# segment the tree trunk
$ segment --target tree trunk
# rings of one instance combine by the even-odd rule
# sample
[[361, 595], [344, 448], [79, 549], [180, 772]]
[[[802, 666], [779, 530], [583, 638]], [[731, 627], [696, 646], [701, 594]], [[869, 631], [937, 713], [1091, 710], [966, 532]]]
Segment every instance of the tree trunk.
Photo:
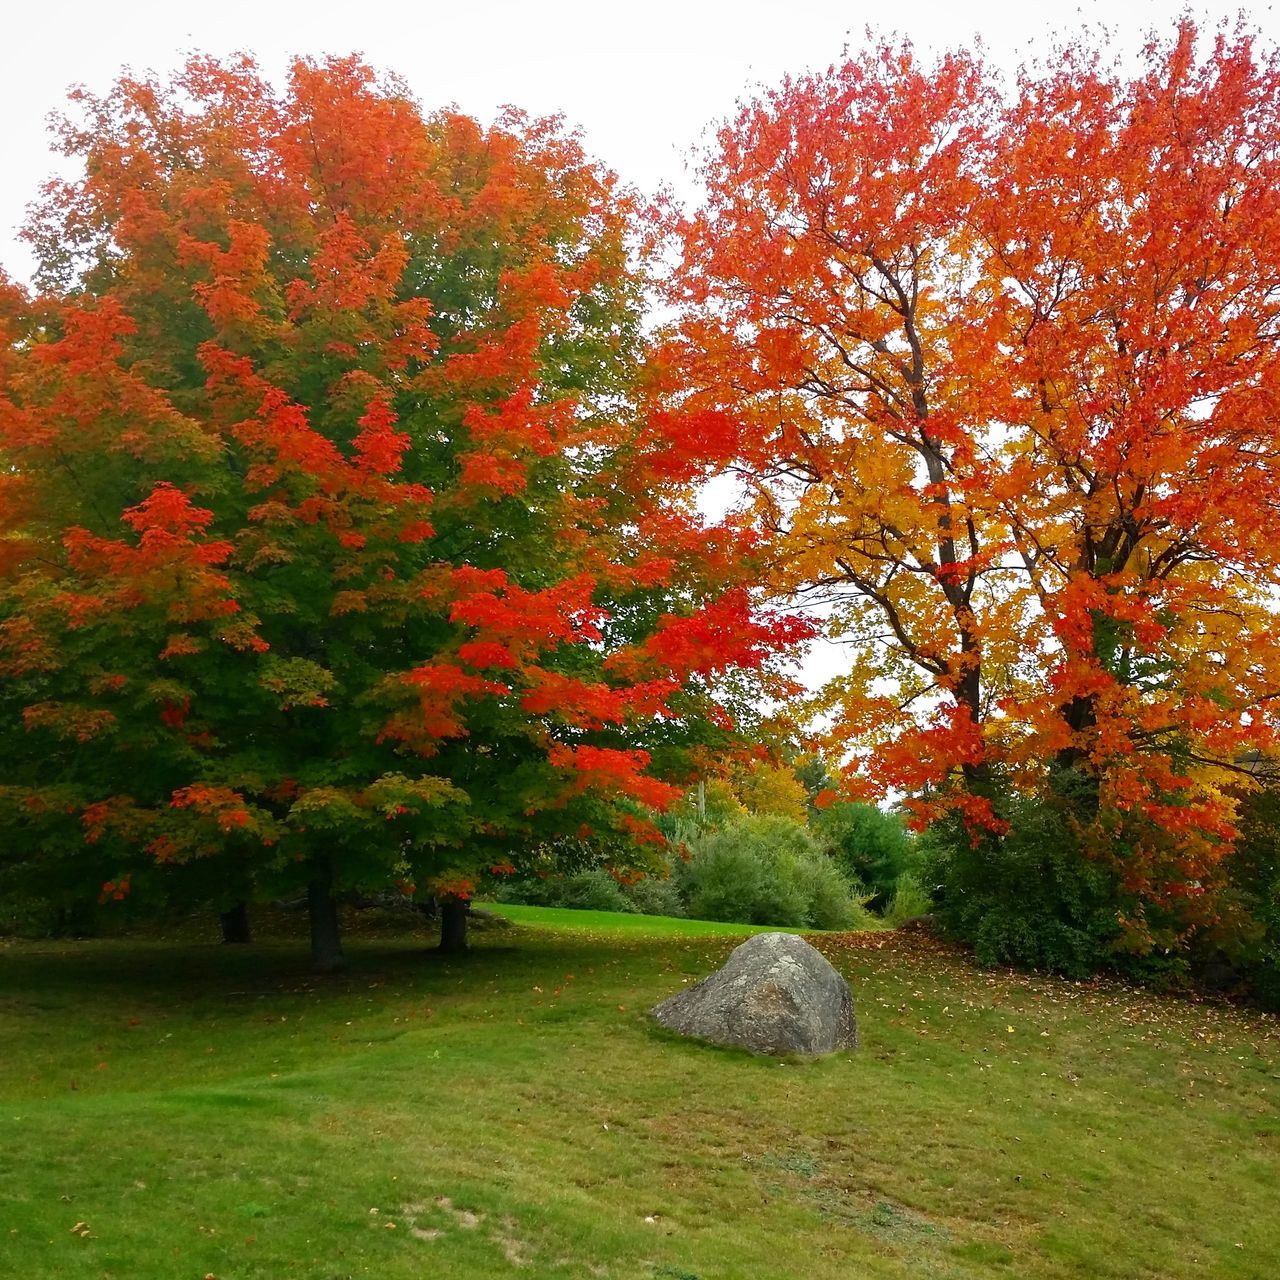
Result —
[[57, 907], [52, 927], [54, 937], [72, 937], [83, 938], [95, 936], [97, 932], [94, 906], [91, 900], [80, 900], [69, 906], [64, 905]]
[[252, 940], [250, 922], [246, 903], [241, 901], [220, 914], [223, 944], [249, 944]]
[[346, 964], [341, 942], [337, 905], [332, 893], [332, 870], [326, 862], [314, 864], [312, 880], [308, 884], [308, 904], [310, 923], [311, 950], [313, 966], [318, 973], [331, 973], [343, 969]]
[[468, 902], [460, 898], [446, 897], [440, 900], [440, 913], [441, 933], [439, 949], [444, 954], [457, 954], [467, 951], [467, 917], [469, 910]]
[[[1088, 751], [1079, 745], [1074, 744], [1058, 751], [1050, 762], [1050, 779], [1053, 789], [1062, 799], [1070, 804], [1074, 816], [1087, 823], [1097, 817], [1100, 803], [1100, 777], [1090, 765]], [[1063, 717], [1074, 734], [1082, 733], [1096, 724], [1096, 707], [1094, 695], [1074, 697], [1062, 710]]]

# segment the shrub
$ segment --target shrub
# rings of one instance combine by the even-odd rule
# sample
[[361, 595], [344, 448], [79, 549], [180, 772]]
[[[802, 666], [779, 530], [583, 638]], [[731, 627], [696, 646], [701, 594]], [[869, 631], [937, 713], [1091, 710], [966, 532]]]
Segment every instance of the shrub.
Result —
[[1240, 834], [1236, 847], [1218, 867], [1218, 883], [1213, 886], [1215, 921], [1193, 941], [1191, 959], [1193, 976], [1201, 986], [1250, 997], [1267, 1009], [1280, 1011], [1280, 788], [1273, 784], [1242, 799], [1238, 823]]
[[909, 920], [929, 913], [932, 908], [932, 901], [916, 875], [910, 872], [906, 872], [898, 877], [892, 898], [884, 914], [884, 921], [895, 928]]
[[818, 858], [806, 863], [803, 872], [809, 895], [809, 923], [816, 929], [831, 930], [865, 929], [875, 927], [876, 922], [866, 905], [873, 895], [861, 891], [861, 886], [851, 882], [827, 854], [820, 854]]
[[691, 858], [682, 877], [685, 896], [690, 914], [696, 918], [747, 923], [789, 924], [798, 922], [803, 913], [803, 900], [777, 871], [775, 859], [769, 850], [747, 838], [747, 829], [787, 820], [755, 818], [745, 820], [704, 836], [693, 844]]
[[950, 819], [938, 824], [923, 838], [924, 882], [932, 887], [935, 917], [946, 934], [972, 945], [980, 964], [1010, 964], [1049, 970], [1080, 978], [1111, 962], [1120, 933], [1117, 918], [1118, 888], [1110, 871], [1088, 859], [1076, 832], [1070, 795], [1016, 797], [1008, 803], [1009, 834], [974, 842], [961, 823]]
[[669, 876], [665, 878], [654, 875], [647, 875], [643, 879], [622, 888], [634, 911], [648, 915], [675, 917], [684, 917], [687, 912], [677, 881]]
[[[1280, 787], [1266, 787], [1242, 799], [1237, 846], [1194, 885], [1196, 892], [1165, 906], [1135, 900], [1120, 880], [1133, 846], [1158, 847], [1161, 834], [1136, 815], [1112, 815], [1110, 823], [1083, 828], [1091, 806], [1088, 780], [1059, 776], [1052, 792], [1004, 801], [1010, 833], [974, 844], [959, 823], [941, 822], [921, 838], [924, 883], [930, 887], [934, 914], [945, 934], [973, 946], [978, 962], [1043, 968], [1078, 978], [1107, 967], [1135, 982], [1157, 988], [1192, 986], [1249, 998], [1270, 1009], [1280, 1009]], [[1141, 929], [1121, 928], [1120, 918], [1141, 922]], [[885, 918], [897, 918], [897, 896]]]
[[914, 869], [918, 861], [917, 841], [908, 831], [901, 817], [866, 803], [840, 803], [818, 812], [814, 820], [814, 828], [830, 845], [834, 856], [847, 876], [865, 886], [882, 903], [888, 902], [901, 875]]
[[690, 915], [699, 918], [746, 923], [837, 929], [851, 928], [858, 922], [860, 902], [855, 904], [855, 887], [803, 824], [779, 815], [749, 816], [697, 838], [691, 845], [692, 858], [680, 869], [679, 878]]
[[618, 883], [606, 870], [596, 868], [565, 875], [512, 879], [505, 882], [495, 895], [497, 901], [539, 906], [601, 911], [635, 912], [637, 908]]

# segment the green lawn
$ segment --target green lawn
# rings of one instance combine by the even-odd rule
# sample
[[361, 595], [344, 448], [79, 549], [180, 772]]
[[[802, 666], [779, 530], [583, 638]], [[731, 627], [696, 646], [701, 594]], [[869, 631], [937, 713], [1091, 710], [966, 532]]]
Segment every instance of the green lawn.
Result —
[[783, 1064], [685, 1042], [652, 1027], [645, 1012], [657, 999], [720, 962], [735, 938], [689, 935], [625, 918], [625, 930], [515, 927], [483, 933], [473, 954], [453, 961], [423, 953], [424, 938], [366, 931], [351, 943], [352, 971], [334, 980], [308, 976], [299, 941], [270, 940], [246, 949], [157, 941], [0, 944], [0, 1277], [132, 1280], [561, 1277], [625, 1280], [859, 1280], [863, 1277], [1198, 1277], [1254, 1279], [1280, 1274], [1280, 1040], [1275, 1019], [1096, 986], [981, 972], [917, 934], [826, 935], [815, 940], [854, 983], [864, 1048], [809, 1065]]
[[[500, 914], [515, 923], [578, 933], [629, 934], [657, 937], [743, 936], [771, 931], [775, 926], [757, 926], [670, 917], [661, 917], [627, 913], [536, 907], [503, 903], [478, 903], [484, 911]], [[776, 931], [803, 932], [795, 929], [783, 929]]]

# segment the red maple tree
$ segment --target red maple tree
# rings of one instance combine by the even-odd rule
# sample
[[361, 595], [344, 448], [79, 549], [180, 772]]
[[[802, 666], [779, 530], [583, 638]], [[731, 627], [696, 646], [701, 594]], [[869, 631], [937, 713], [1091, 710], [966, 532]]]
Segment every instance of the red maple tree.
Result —
[[6, 872], [11, 879], [109, 887], [112, 900], [143, 879], [199, 873], [227, 899], [307, 885], [317, 963], [341, 963], [333, 891], [401, 882], [459, 905], [490, 867], [504, 869], [551, 841], [587, 837], [620, 869], [646, 860], [650, 810], [669, 804], [704, 751], [732, 744], [717, 682], [726, 671], [765, 673], [806, 624], [760, 611], [748, 590], [750, 535], [737, 524], [708, 527], [645, 436], [634, 390], [641, 352], [632, 200], [558, 123], [509, 113], [489, 129], [453, 112], [424, 115], [401, 84], [349, 59], [294, 63], [286, 90], [274, 92], [250, 60], [193, 59], [171, 83], [125, 77], [103, 98], [80, 92], [59, 136], [83, 176], [50, 185], [30, 234], [40, 258], [39, 297], [6, 285], [1, 295], [0, 663], [4, 684]]
[[1132, 906], [1125, 926], [1150, 943], [1145, 911], [1192, 899], [1232, 838], [1233, 801], [1225, 788], [1246, 752], [1274, 749], [1280, 658], [1276, 627], [1280, 289], [1280, 60], [1244, 31], [1202, 38], [1189, 21], [1169, 41], [1152, 41], [1136, 76], [1110, 68], [1080, 45], [1004, 92], [976, 57], [958, 52], [926, 67], [905, 47], [884, 46], [760, 96], [723, 127], [707, 159], [704, 208], [665, 224], [682, 248], [671, 297], [682, 313], [669, 338], [669, 432], [694, 467], [736, 471], [758, 524], [770, 536], [774, 588], [821, 603], [850, 664], [819, 699], [829, 751], [848, 760], [848, 784], [907, 793], [922, 820], [958, 809], [976, 831], [999, 830], [1001, 787], [1038, 788], [1077, 775], [1094, 790], [1080, 817], [1095, 856], [1113, 858]]

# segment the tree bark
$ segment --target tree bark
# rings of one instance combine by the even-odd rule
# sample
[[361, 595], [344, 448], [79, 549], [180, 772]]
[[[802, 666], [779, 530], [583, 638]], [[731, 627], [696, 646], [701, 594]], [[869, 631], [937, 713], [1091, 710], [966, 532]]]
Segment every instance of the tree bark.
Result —
[[96, 936], [97, 931], [93, 901], [84, 900], [76, 902], [69, 906], [64, 905], [57, 908], [52, 927], [54, 937], [75, 937], [80, 938]]
[[222, 940], [224, 944], [249, 944], [252, 940], [250, 922], [246, 902], [240, 901], [227, 910], [220, 913], [220, 919], [222, 931]]
[[313, 864], [313, 877], [309, 883], [307, 892], [310, 926], [312, 965], [318, 973], [331, 973], [344, 969], [346, 961], [341, 942], [337, 903], [332, 893], [332, 869], [326, 862]]
[[460, 898], [446, 897], [440, 900], [440, 913], [441, 933], [439, 949], [444, 954], [458, 954], [467, 951], [467, 917], [469, 910], [468, 902]]

